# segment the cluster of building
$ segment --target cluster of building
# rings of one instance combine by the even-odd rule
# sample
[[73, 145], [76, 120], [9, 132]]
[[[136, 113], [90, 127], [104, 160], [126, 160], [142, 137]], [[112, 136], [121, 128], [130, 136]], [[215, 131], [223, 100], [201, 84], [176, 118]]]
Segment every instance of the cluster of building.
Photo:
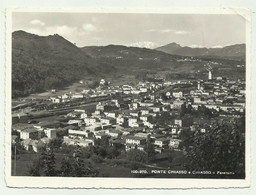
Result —
[[153, 90], [157, 90], [162, 87], [163, 87], [163, 83], [143, 82], [139, 82], [137, 86], [125, 85], [117, 86], [105, 85], [106, 81], [103, 79], [101, 79], [100, 84], [96, 89], [85, 89], [78, 93], [78, 92], [73, 94], [70, 92], [71, 93], [66, 93], [62, 95], [50, 96], [49, 100], [54, 103], [62, 103], [68, 102], [75, 99], [89, 98], [104, 97], [111, 95], [120, 94], [141, 94], [146, 93]]
[[21, 141], [21, 145], [27, 150], [31, 150], [35, 152], [38, 152], [41, 148], [46, 146], [50, 141], [52, 139], [56, 138], [56, 134], [57, 130], [53, 128], [50, 128], [46, 127], [36, 124], [32, 124], [18, 123], [12, 126], [13, 130], [17, 131], [19, 134], [19, 136], [15, 135], [12, 136], [12, 142], [15, 143], [19, 138]]
[[[221, 77], [213, 78], [210, 72], [208, 81], [199, 81], [195, 83], [188, 81], [162, 82], [141, 82], [135, 87], [127, 85], [117, 86], [107, 86], [93, 90], [82, 91], [83, 93], [92, 97], [96, 95], [105, 95], [113, 93], [131, 94], [130, 98], [125, 98], [113, 99], [106, 101], [99, 101], [94, 112], [90, 113], [82, 109], [76, 109], [69, 113], [65, 116], [67, 120], [65, 124], [68, 134], [62, 138], [65, 144], [72, 145], [79, 145], [85, 147], [95, 144], [95, 140], [108, 138], [111, 145], [115, 145], [127, 151], [134, 149], [145, 150], [148, 143], [153, 144], [156, 152], [162, 152], [166, 149], [172, 148], [178, 150], [181, 142], [180, 133], [183, 131], [199, 131], [204, 134], [207, 130], [204, 125], [194, 121], [193, 116], [189, 115], [181, 116], [181, 112], [182, 106], [191, 106], [193, 110], [197, 110], [203, 106], [207, 108], [212, 112], [216, 112], [223, 116], [229, 116], [238, 117], [245, 113], [245, 81], [240, 80], [236, 81], [231, 81]], [[15, 130], [20, 131], [20, 137], [23, 141], [25, 147], [32, 147], [35, 152], [40, 145], [48, 144], [49, 140], [56, 137], [56, 129], [44, 127], [36, 124], [23, 127]], [[64, 94], [60, 97], [61, 101], [85, 97], [77, 94], [71, 95]], [[164, 124], [159, 124], [159, 118], [167, 114], [171, 120]], [[156, 92], [161, 89], [167, 89], [165, 93], [160, 95]], [[58, 103], [54, 99], [53, 102]], [[171, 90], [168, 90], [171, 85]], [[44, 131], [44, 136], [41, 135]]]

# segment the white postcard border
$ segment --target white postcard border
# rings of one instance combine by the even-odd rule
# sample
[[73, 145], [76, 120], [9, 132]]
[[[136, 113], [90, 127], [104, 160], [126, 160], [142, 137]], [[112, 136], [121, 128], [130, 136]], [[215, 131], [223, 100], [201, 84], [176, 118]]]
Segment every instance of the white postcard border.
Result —
[[[148, 189], [174, 189], [197, 188], [235, 188], [250, 187], [251, 173], [250, 132], [251, 108], [250, 110], [251, 94], [251, 61], [250, 57], [251, 45], [251, 13], [248, 9], [238, 8], [196, 8], [186, 9], [182, 8], [178, 9], [164, 9], [138, 8], [134, 9], [128, 8], [46, 8], [10, 8], [6, 10], [6, 63], [5, 70], [6, 74], [5, 87], [5, 145], [5, 178], [7, 186], [11, 187], [50, 188], [107, 188]], [[33, 177], [11, 176], [11, 136], [10, 132], [11, 126], [11, 53], [12, 16], [12, 12], [76, 12], [99, 13], [147, 13], [186, 14], [237, 14], [246, 19], [246, 155], [246, 179], [193, 179], [181, 178], [177, 179], [170, 178], [166, 179], [144, 178], [90, 178], [92, 177], [84, 178], [47, 177]]]

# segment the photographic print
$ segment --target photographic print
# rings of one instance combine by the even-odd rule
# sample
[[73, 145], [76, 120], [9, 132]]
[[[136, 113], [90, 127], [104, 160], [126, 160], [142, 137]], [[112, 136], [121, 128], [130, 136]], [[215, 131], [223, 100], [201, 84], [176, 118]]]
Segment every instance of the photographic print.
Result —
[[[192, 186], [200, 187], [200, 182], [211, 181], [207, 186], [222, 185], [224, 181], [234, 181], [238, 186], [248, 179], [247, 157], [248, 153], [247, 101], [249, 80], [246, 76], [248, 69], [248, 21], [238, 13], [219, 10], [204, 12], [197, 11], [168, 12], [93, 10], [89, 11], [63, 10], [14, 10], [9, 11], [7, 39], [9, 46], [6, 53], [10, 60], [7, 64], [7, 101], [8, 111], [6, 136], [8, 148], [6, 156], [7, 175], [11, 179], [23, 180], [24, 187], [31, 186], [26, 181], [38, 182], [36, 186], [41, 186], [40, 179], [47, 181], [72, 181], [77, 178], [80, 183], [79, 187], [88, 187], [86, 181], [105, 181], [104, 187], [117, 186], [119, 182], [123, 182], [122, 187], [131, 187], [128, 181], [139, 181], [133, 186], [140, 188], [176, 187], [189, 186], [189, 180]], [[65, 187], [75, 187], [76, 183], [66, 182]], [[173, 186], [178, 180], [182, 183]], [[89, 187], [102, 186], [89, 184]]]

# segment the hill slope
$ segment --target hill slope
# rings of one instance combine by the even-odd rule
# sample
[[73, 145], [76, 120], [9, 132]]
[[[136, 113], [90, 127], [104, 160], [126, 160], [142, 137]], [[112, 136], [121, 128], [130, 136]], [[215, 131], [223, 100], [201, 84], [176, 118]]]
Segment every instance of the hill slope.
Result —
[[85, 76], [91, 76], [99, 74], [103, 70], [100, 65], [96, 63], [94, 59], [87, 55], [76, 46], [57, 34], [49, 36], [39, 36], [21, 31], [17, 31], [12, 34], [12, 81], [13, 97], [27, 95], [34, 92], [37, 92], [53, 88], [58, 88], [63, 87]]
[[[192, 57], [173, 55], [168, 54], [164, 52], [150, 49], [143, 48], [129, 47], [117, 45], [107, 45], [109, 46], [91, 47], [85, 47], [81, 48], [85, 53], [89, 55], [93, 58], [98, 62], [104, 62], [111, 65], [116, 68], [115, 76], [115, 80], [122, 79], [128, 75], [132, 75], [135, 77], [134, 80], [138, 80], [145, 79], [146, 76], [151, 75], [155, 77], [163, 77], [169, 79], [179, 79], [196, 78], [207, 79], [207, 72], [204, 65], [209, 63], [212, 65], [213, 71], [214, 76], [227, 76], [235, 78], [244, 78], [244, 70], [240, 69], [235, 66], [238, 64], [244, 64], [244, 60], [234, 60], [213, 58], [208, 56], [207, 58], [197, 57]], [[173, 44], [170, 46], [180, 47]], [[119, 78], [118, 75], [124, 75]]]

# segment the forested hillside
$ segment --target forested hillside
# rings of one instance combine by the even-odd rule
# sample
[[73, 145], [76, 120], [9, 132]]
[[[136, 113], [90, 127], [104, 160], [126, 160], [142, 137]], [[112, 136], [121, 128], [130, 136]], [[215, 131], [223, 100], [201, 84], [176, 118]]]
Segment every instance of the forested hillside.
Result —
[[[105, 71], [106, 71], [89, 56], [84, 53], [76, 46], [57, 34], [52, 36], [39, 36], [27, 33], [23, 31], [17, 31], [13, 33], [12, 40], [12, 96], [14, 97], [25, 96], [32, 93], [47, 90], [53, 88], [59, 88], [64, 87], [85, 76], [93, 76]], [[109, 65], [104, 65], [105, 69]]]

